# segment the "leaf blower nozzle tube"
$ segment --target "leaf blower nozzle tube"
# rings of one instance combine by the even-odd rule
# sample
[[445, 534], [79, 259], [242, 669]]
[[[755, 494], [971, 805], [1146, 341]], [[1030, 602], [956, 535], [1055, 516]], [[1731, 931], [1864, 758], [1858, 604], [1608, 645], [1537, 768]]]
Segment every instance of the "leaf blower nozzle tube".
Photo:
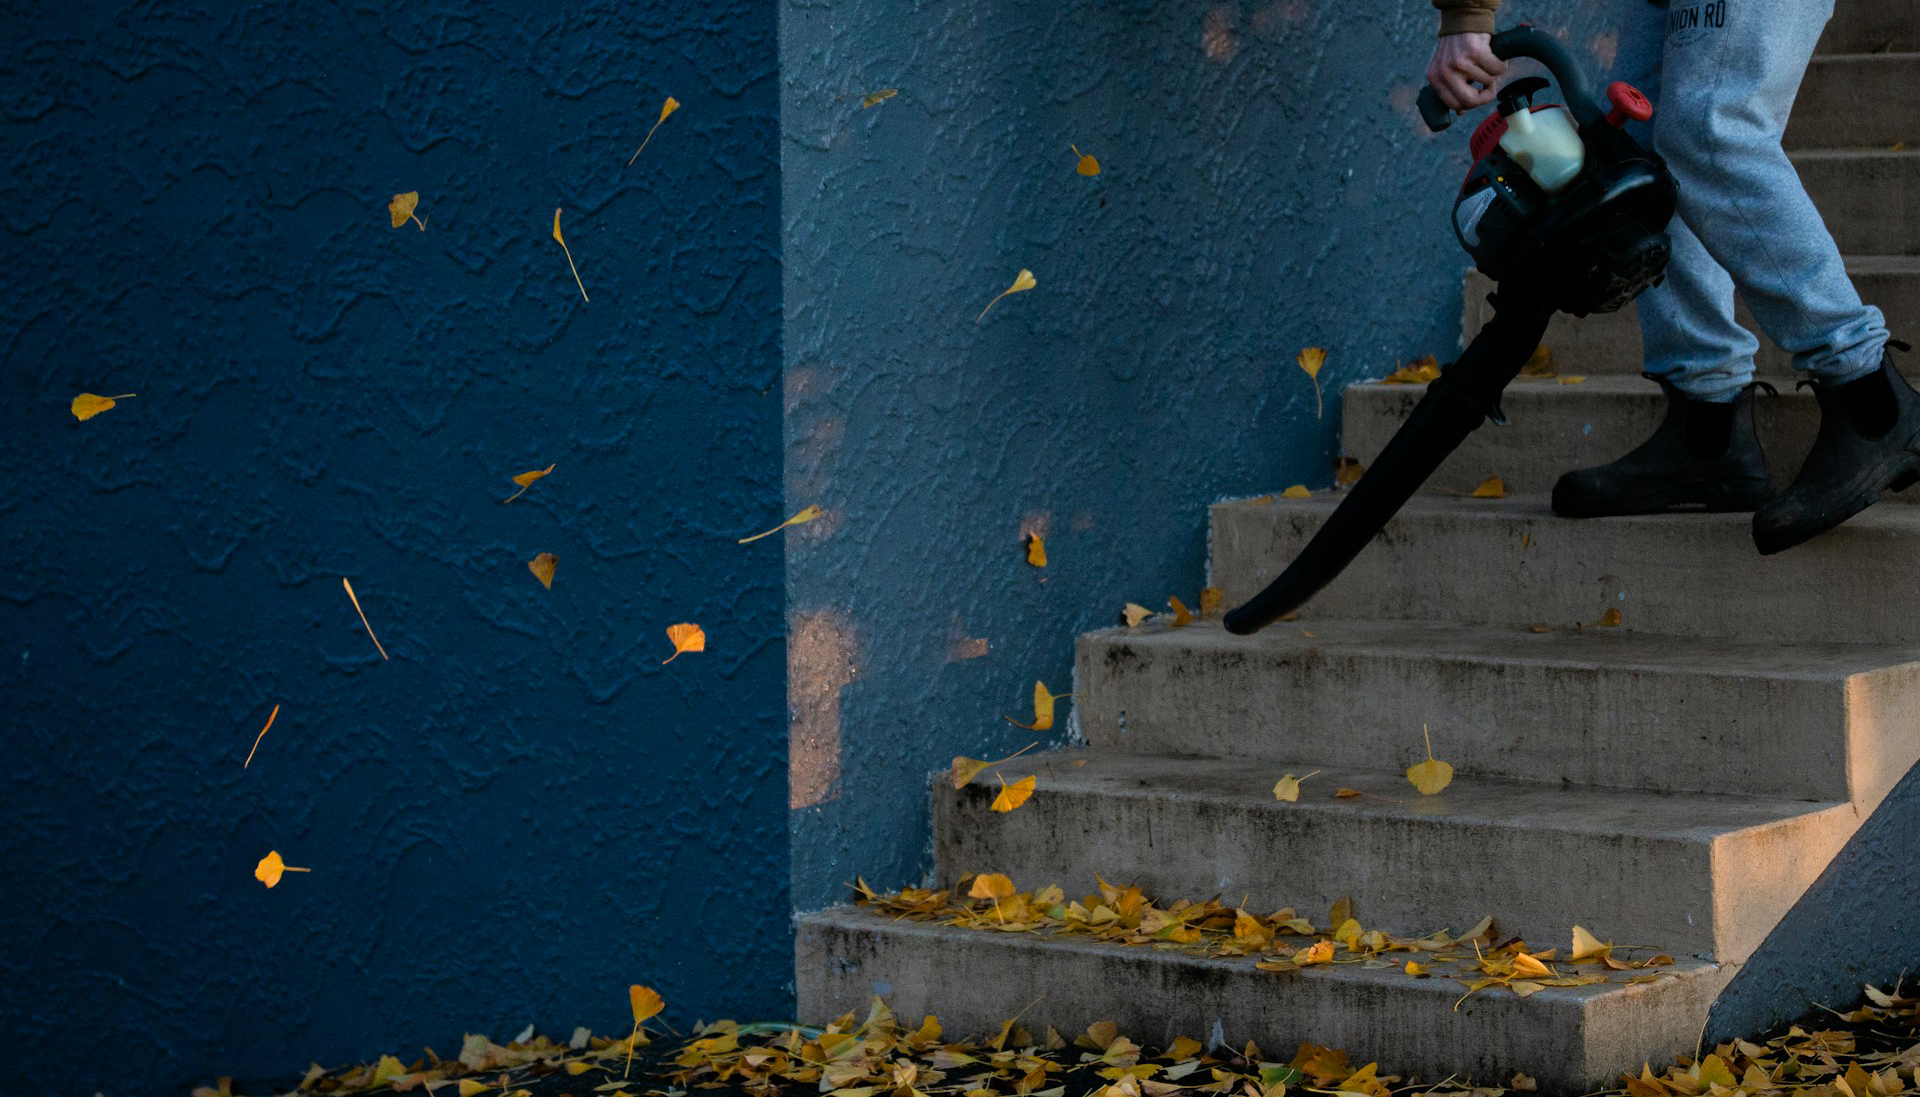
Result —
[[1456, 361], [1447, 366], [1374, 462], [1289, 567], [1256, 596], [1224, 617], [1224, 628], [1235, 634], [1251, 634], [1301, 606], [1341, 573], [1460, 443], [1489, 417], [1500, 418], [1499, 397], [1541, 341], [1554, 308], [1541, 298], [1522, 299], [1505, 290], [1495, 295], [1496, 313]]

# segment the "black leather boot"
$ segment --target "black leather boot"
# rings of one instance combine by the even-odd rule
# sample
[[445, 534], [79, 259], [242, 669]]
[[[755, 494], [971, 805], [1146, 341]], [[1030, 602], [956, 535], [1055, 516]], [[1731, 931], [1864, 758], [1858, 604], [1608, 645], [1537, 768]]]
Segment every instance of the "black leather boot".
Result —
[[[1811, 450], [1790, 488], [1755, 512], [1752, 529], [1755, 545], [1763, 555], [1781, 552], [1832, 528], [1879, 500], [1881, 491], [1899, 491], [1920, 480], [1920, 396], [1893, 366], [1891, 350], [1883, 350], [1880, 368], [1861, 378], [1837, 386], [1806, 379], [1798, 384], [1813, 385], [1821, 414], [1820, 426]], [[1905, 342], [1889, 339], [1888, 348], [1911, 349]]]
[[1754, 425], [1752, 409], [1754, 387], [1773, 389], [1762, 381], [1747, 385], [1732, 403], [1715, 403], [1688, 398], [1667, 381], [1650, 374], [1642, 375], [1659, 382], [1670, 403], [1664, 420], [1648, 440], [1619, 459], [1605, 465], [1568, 472], [1557, 481], [1552, 494], [1552, 510], [1563, 517], [1591, 517], [1658, 513], [1684, 507], [1714, 511], [1752, 511], [1772, 495], [1772, 484]]

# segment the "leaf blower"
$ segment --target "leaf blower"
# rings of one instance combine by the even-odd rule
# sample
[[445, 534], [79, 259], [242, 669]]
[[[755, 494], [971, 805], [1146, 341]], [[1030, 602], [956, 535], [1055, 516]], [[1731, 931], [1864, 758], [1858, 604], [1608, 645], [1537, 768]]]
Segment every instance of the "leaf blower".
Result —
[[[1295, 560], [1259, 594], [1224, 617], [1228, 632], [1250, 634], [1306, 603], [1346, 567], [1462, 441], [1486, 420], [1505, 424], [1499, 398], [1537, 346], [1556, 310], [1580, 316], [1617, 310], [1663, 278], [1671, 247], [1665, 229], [1675, 210], [1678, 189], [1662, 158], [1624, 132], [1625, 120], [1650, 118], [1652, 106], [1640, 91], [1619, 81], [1606, 88], [1606, 105], [1594, 94], [1579, 63], [1558, 40], [1525, 24], [1492, 35], [1491, 52], [1503, 59], [1534, 57], [1553, 75], [1566, 104], [1532, 102], [1550, 83], [1537, 75], [1511, 81], [1497, 95], [1497, 109], [1475, 129], [1469, 146], [1474, 160], [1452, 208], [1453, 232], [1479, 269], [1498, 284], [1489, 298], [1494, 314], [1455, 361], [1445, 365], [1411, 415]], [[1448, 110], [1430, 86], [1417, 99], [1428, 130], [1439, 132], [1451, 126]]]

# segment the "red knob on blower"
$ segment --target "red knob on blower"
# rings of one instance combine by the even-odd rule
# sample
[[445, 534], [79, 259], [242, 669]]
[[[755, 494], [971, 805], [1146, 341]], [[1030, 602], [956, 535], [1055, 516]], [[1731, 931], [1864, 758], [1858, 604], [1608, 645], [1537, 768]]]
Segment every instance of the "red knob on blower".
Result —
[[1642, 92], [1625, 82], [1615, 81], [1606, 90], [1608, 99], [1614, 104], [1613, 108], [1606, 116], [1607, 123], [1616, 127], [1621, 127], [1627, 117], [1641, 122], [1649, 119], [1653, 112], [1652, 105]]

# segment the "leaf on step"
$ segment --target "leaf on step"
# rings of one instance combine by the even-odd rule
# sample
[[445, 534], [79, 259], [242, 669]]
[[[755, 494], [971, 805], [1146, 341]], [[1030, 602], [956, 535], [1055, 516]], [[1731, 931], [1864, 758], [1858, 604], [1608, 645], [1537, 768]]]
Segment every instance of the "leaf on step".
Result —
[[1423, 735], [1426, 741], [1428, 756], [1426, 761], [1417, 764], [1406, 771], [1407, 779], [1424, 795], [1436, 795], [1449, 785], [1453, 776], [1453, 769], [1448, 762], [1437, 760], [1433, 755], [1430, 734], [1423, 723]]
[[1203, 619], [1217, 616], [1224, 607], [1224, 593], [1221, 588], [1209, 587], [1202, 590], [1200, 596], [1200, 615]]
[[1550, 977], [1554, 974], [1550, 968], [1537, 957], [1522, 950], [1516, 953], [1513, 959], [1512, 967], [1513, 973], [1517, 976], [1533, 976]]
[[1432, 355], [1427, 355], [1395, 370], [1382, 379], [1383, 383], [1398, 384], [1424, 384], [1438, 379], [1440, 372], [1437, 362]]
[[1592, 933], [1581, 926], [1575, 925], [1572, 930], [1572, 943], [1569, 960], [1576, 963], [1587, 960], [1605, 960], [1610, 958], [1613, 946], [1609, 943], [1602, 943]]
[[1297, 778], [1290, 773], [1283, 776], [1275, 785], [1273, 789], [1274, 798], [1279, 801], [1292, 802], [1297, 802], [1300, 794], [1300, 783], [1306, 779], [1318, 774], [1320, 770], [1316, 770]]
[[1532, 633], [1541, 634], [1551, 633], [1555, 631], [1552, 627], [1542, 624], [1536, 624], [1529, 627]]
[[1331, 905], [1328, 925], [1337, 926], [1353, 917], [1353, 902], [1350, 896], [1343, 896]]
[[1538, 1085], [1535, 1079], [1523, 1073], [1516, 1073], [1510, 1081], [1508, 1088], [1517, 1091], [1537, 1091]]
[[1562, 385], [1571, 385], [1583, 383], [1587, 378], [1583, 375], [1568, 375], [1557, 378], [1558, 383]]
[[1335, 793], [1335, 797], [1346, 799], [1357, 798], [1365, 794], [1358, 790], [1341, 786]]
[[956, 790], [964, 787], [982, 772], [988, 768], [1006, 763], [1031, 750], [1038, 743], [1034, 743], [1005, 758], [993, 761], [983, 761], [957, 755], [953, 760], [951, 770], [952, 785]]
[[1498, 476], [1491, 476], [1486, 479], [1471, 492], [1471, 497], [1478, 498], [1490, 498], [1495, 499], [1508, 497], [1508, 491], [1502, 479]]
[[1037, 781], [1037, 775], [1033, 775], [1018, 780], [1009, 786], [1002, 781], [1002, 787], [991, 806], [992, 811], [1004, 813], [1014, 811], [1025, 803], [1033, 794]]
[[1014, 884], [1007, 875], [996, 873], [976, 874], [968, 891], [969, 897], [977, 899], [996, 899], [1011, 898], [1015, 893]]
[[541, 553], [527, 563], [531, 572], [547, 589], [551, 588], [557, 568], [557, 556], [552, 553]]
[[1616, 627], [1622, 624], [1623, 618], [1618, 608], [1608, 608], [1595, 624], [1600, 627]]
[[1344, 456], [1336, 458], [1335, 467], [1335, 480], [1337, 485], [1341, 487], [1349, 487], [1358, 482], [1365, 472], [1365, 468], [1358, 460]]
[[1519, 373], [1520, 378], [1533, 379], [1553, 378], [1555, 374], [1552, 351], [1543, 344], [1535, 348]]
[[1326, 963], [1330, 962], [1333, 956], [1335, 945], [1332, 939], [1322, 939], [1314, 944], [1297, 950], [1292, 957], [1292, 962], [1301, 966]]
[[1009, 295], [1030, 290], [1037, 286], [1037, 282], [1032, 272], [1026, 269], [1021, 269], [1012, 285], [994, 298], [976, 319], [977, 323], [984, 318], [987, 312], [1003, 298]]
[[1023, 535], [1022, 539], [1026, 546], [1026, 560], [1031, 566], [1043, 568], [1047, 566], [1047, 558], [1043, 538], [1037, 533], [1028, 533]]
[[1297, 484], [1286, 488], [1279, 497], [1286, 499], [1310, 499], [1313, 493], [1303, 484]]
[[1152, 611], [1142, 606], [1132, 603], [1126, 603], [1123, 609], [1122, 616], [1127, 627], [1136, 627], [1153, 615]]
[[1194, 619], [1193, 614], [1177, 596], [1170, 596], [1168, 600], [1169, 604], [1173, 609], [1175, 614], [1175, 619], [1169, 627], [1182, 627], [1191, 623]]
[[1418, 977], [1425, 977], [1431, 974], [1427, 967], [1410, 959], [1405, 965], [1404, 970], [1407, 975]]
[[77, 420], [85, 421], [113, 408], [118, 400], [133, 398], [137, 395], [132, 393], [109, 397], [88, 393], [82, 393], [72, 400], [70, 410]]

